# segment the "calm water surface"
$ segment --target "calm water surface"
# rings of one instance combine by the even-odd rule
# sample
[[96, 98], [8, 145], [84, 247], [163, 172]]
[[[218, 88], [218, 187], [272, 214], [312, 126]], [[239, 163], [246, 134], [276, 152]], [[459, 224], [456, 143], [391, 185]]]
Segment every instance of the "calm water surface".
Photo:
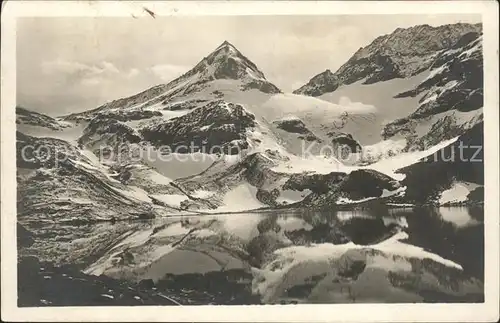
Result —
[[190, 289], [220, 295], [218, 303], [226, 303], [224, 296], [234, 299], [233, 290], [257, 296], [261, 303], [291, 303], [402, 302], [483, 301], [484, 242], [483, 210], [463, 207], [437, 208], [413, 208], [370, 211], [371, 210], [327, 212], [311, 211], [252, 213], [185, 217], [164, 219], [140, 230], [135, 229], [123, 240], [118, 243], [102, 258], [88, 268], [87, 272], [137, 281], [151, 279], [159, 286], [183, 290]]

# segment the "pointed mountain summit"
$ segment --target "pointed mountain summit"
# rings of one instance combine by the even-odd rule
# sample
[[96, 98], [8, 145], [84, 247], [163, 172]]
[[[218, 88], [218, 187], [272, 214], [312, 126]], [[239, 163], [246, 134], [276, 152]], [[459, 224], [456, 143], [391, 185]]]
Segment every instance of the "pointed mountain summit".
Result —
[[215, 49], [213, 53], [218, 52], [216, 51], [223, 50], [230, 51], [239, 52], [236, 48], [236, 47], [226, 40], [224, 42]]
[[226, 40], [211, 53], [195, 66], [193, 70], [192, 70], [185, 74], [189, 74], [192, 72], [198, 73], [205, 79], [211, 80], [214, 79], [227, 79], [240, 80], [246, 83], [250, 83], [255, 82], [260, 84], [267, 83], [271, 92], [265, 91], [263, 92], [273, 93], [277, 93], [280, 91], [275, 86], [271, 84], [266, 80], [264, 75], [252, 61], [245, 56], [233, 45]]
[[135, 95], [110, 102], [90, 111], [64, 116], [66, 120], [77, 120], [82, 119], [89, 120], [98, 113], [116, 109], [123, 110], [135, 108], [141, 109], [161, 104], [162, 110], [167, 105], [180, 101], [188, 101], [196, 96], [201, 101], [207, 101], [208, 97], [217, 94], [217, 99], [224, 95], [223, 90], [234, 92], [255, 90], [269, 94], [281, 93], [280, 89], [266, 79], [263, 72], [249, 59], [245, 56], [233, 45], [226, 40], [207, 56], [205, 57], [190, 70], [184, 74], [166, 84], [160, 84]]

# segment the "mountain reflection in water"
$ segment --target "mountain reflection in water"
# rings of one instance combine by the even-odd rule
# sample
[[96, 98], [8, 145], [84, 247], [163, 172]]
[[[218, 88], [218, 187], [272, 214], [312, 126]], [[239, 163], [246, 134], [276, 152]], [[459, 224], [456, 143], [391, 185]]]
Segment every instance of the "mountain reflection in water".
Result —
[[257, 212], [237, 214], [179, 217], [155, 220], [139, 229], [134, 226], [99, 259], [86, 268], [85, 274], [100, 275], [136, 282], [151, 280], [156, 289], [168, 291], [169, 295], [204, 294], [211, 300], [199, 299], [189, 302], [196, 304], [303, 303], [391, 302], [483, 302], [484, 253], [482, 209], [450, 208], [409, 208], [372, 212], [368, 210], [328, 212], [301, 210], [290, 212]]

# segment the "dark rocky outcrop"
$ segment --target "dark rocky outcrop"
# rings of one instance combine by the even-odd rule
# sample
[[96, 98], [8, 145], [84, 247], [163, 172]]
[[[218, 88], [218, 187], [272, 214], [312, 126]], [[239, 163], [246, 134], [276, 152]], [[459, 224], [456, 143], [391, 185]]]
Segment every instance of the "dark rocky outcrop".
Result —
[[384, 190], [392, 191], [400, 187], [400, 185], [397, 181], [390, 177], [374, 170], [366, 169], [354, 170], [342, 181], [337, 189], [344, 196], [352, 200], [357, 200], [372, 197], [380, 197]]
[[274, 121], [273, 123], [277, 128], [290, 133], [299, 134], [298, 138], [307, 141], [316, 141], [321, 142], [321, 139], [312, 133], [300, 119], [296, 118], [291, 118], [289, 119], [285, 119]]
[[338, 80], [334, 73], [332, 73], [329, 69], [315, 76], [305, 85], [293, 92], [299, 94], [304, 94], [316, 97], [326, 93], [335, 91], [338, 88], [339, 84]]
[[346, 176], [346, 174], [342, 172], [333, 172], [326, 174], [291, 174], [290, 178], [287, 180], [283, 186], [283, 189], [289, 189], [298, 191], [302, 191], [307, 189], [317, 194], [325, 194], [331, 190], [335, 189], [341, 182]]
[[[290, 178], [283, 187], [293, 187], [298, 190], [305, 189], [310, 189], [313, 193], [307, 196], [299, 205], [311, 207], [318, 207], [335, 206], [343, 203], [338, 200], [344, 198], [354, 201], [368, 199], [373, 198], [374, 200], [369, 202], [371, 203], [383, 195], [384, 189], [389, 192], [394, 191], [401, 187], [400, 183], [392, 178], [386, 175], [371, 169], [359, 169], [348, 174], [335, 172], [325, 175], [317, 174], [301, 177], [297, 175]], [[379, 206], [375, 205], [366, 205], [371, 208]], [[302, 180], [298, 181], [299, 177]]]
[[[407, 187], [406, 194], [402, 199], [406, 202], [417, 204], [435, 204], [440, 196], [441, 192], [449, 188], [456, 181], [461, 181], [470, 182], [481, 185], [484, 185], [484, 177], [483, 124], [479, 123], [457, 139], [457, 141], [439, 150], [432, 155], [425, 158], [419, 162], [398, 170], [399, 173], [405, 174], [405, 178], [400, 183]], [[476, 203], [485, 197], [480, 194], [481, 188], [477, 192], [471, 195], [472, 200]]]
[[267, 191], [262, 189], [258, 189], [256, 195], [257, 200], [267, 205], [274, 207], [278, 206], [278, 204], [276, 201], [280, 194], [279, 190], [275, 189], [276, 190]]
[[362, 151], [362, 147], [358, 141], [354, 139], [352, 135], [350, 134], [334, 132], [330, 132], [328, 135], [331, 139], [334, 150], [337, 154], [337, 156], [343, 158], [347, 158], [350, 154], [354, 153], [358, 153]]
[[84, 130], [82, 135], [78, 140], [78, 145], [81, 147], [86, 147], [96, 153], [100, 156], [109, 157], [109, 154], [121, 153], [125, 150], [128, 150], [130, 144], [137, 144], [142, 141], [142, 137], [135, 129], [120, 121], [113, 119], [95, 117], [87, 126]]
[[39, 138], [26, 135], [18, 131], [16, 134], [16, 159], [18, 170], [19, 168], [32, 169], [36, 169], [44, 167], [49, 169], [60, 166], [68, 166], [68, 159], [79, 160], [85, 159], [75, 147], [71, 145], [66, 141], [54, 138]]
[[260, 91], [264, 93], [273, 94], [281, 93], [282, 92], [278, 87], [271, 83], [267, 81], [263, 80], [253, 80], [241, 86], [241, 90], [246, 91], [250, 90], [251, 89], [255, 89]]
[[283, 119], [285, 120], [280, 120], [272, 122], [278, 127], [278, 128], [286, 131], [291, 133], [304, 134], [309, 134], [311, 133], [307, 128], [305, 124], [299, 119]]
[[253, 114], [247, 112], [241, 105], [226, 102], [222, 100], [218, 100], [209, 103], [183, 116], [169, 120], [159, 124], [147, 125], [140, 130], [145, 140], [156, 146], [166, 146], [170, 147], [171, 151], [179, 153], [190, 153], [200, 151], [208, 153], [240, 154], [243, 149], [248, 147], [245, 131], [255, 126], [255, 118]]

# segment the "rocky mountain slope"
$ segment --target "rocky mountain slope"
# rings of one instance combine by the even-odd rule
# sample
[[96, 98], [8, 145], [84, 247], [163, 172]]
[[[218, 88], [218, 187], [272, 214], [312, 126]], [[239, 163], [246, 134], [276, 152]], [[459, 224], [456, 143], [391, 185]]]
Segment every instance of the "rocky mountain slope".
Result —
[[85, 146], [94, 152], [97, 152], [104, 147], [109, 147], [113, 149], [118, 149], [119, 144], [134, 143], [139, 143], [142, 139], [141, 135], [133, 128], [122, 122], [112, 118], [111, 119], [96, 117], [89, 122], [82, 135], [78, 140], [78, 144], [81, 146]]
[[[244, 149], [248, 148], [248, 144], [246, 134], [247, 129], [255, 127], [255, 116], [244, 109], [242, 105], [230, 103], [220, 100], [216, 100], [209, 103], [183, 116], [158, 124], [147, 125], [140, 130], [145, 140], [156, 146], [168, 145], [172, 151], [182, 153], [197, 152], [202, 150], [207, 153], [218, 154], [235, 154], [239, 153]], [[192, 145], [194, 149], [188, 148]]]
[[439, 53], [430, 69], [431, 74], [415, 88], [397, 95], [396, 97], [414, 96], [421, 95], [417, 109], [407, 117], [393, 121], [384, 128], [383, 137], [388, 138], [398, 135], [404, 135], [408, 140], [408, 145], [420, 145], [423, 149], [461, 134], [482, 120], [483, 96], [483, 75], [482, 36], [478, 33], [471, 32], [465, 35], [450, 49]]
[[436, 59], [436, 54], [443, 50], [450, 50], [466, 34], [472, 32], [478, 32], [482, 29], [480, 24], [473, 25], [461, 23], [436, 27], [423, 25], [407, 28], [398, 28], [393, 33], [376, 38], [372, 43], [365, 47], [360, 48], [351, 58], [334, 73], [328, 70], [314, 77], [305, 85], [294, 91], [294, 93], [315, 96], [319, 96], [325, 93], [335, 91], [339, 86], [351, 84], [360, 80], [364, 80], [364, 85], [389, 80], [395, 78], [405, 78], [410, 77], [428, 69]]
[[16, 124], [21, 125], [25, 125], [41, 127], [47, 128], [52, 130], [59, 131], [70, 126], [70, 124], [61, 121], [46, 115], [29, 110], [22, 107], [16, 106]]
[[343, 130], [364, 143], [370, 145], [382, 139], [395, 139], [404, 138], [407, 142], [407, 149], [412, 145], [420, 145], [425, 149], [442, 141], [453, 138], [472, 126], [481, 118], [482, 96], [482, 41], [480, 24], [464, 24], [460, 23], [435, 27], [424, 25], [403, 29], [399, 28], [389, 35], [380, 36], [369, 45], [360, 49], [343, 65], [334, 73], [328, 70], [316, 76], [294, 93], [313, 96], [332, 102], [355, 98], [363, 103], [375, 105], [377, 111], [366, 120], [357, 120], [352, 112]]
[[[123, 172], [102, 164], [89, 151], [83, 150], [63, 140], [46, 137], [40, 138], [30, 136], [17, 132], [17, 221], [39, 238], [28, 249], [38, 250], [39, 256], [43, 259], [47, 257], [56, 262], [64, 259], [71, 262], [82, 261], [107, 245], [84, 240], [76, 242], [78, 237], [88, 237], [90, 231], [96, 241], [119, 235], [121, 231], [119, 224], [108, 232], [100, 232], [94, 228], [100, 223], [139, 219], [148, 219], [179, 211], [164, 205], [160, 207], [154, 204], [146, 191], [136, 186], [129, 185], [123, 178]], [[142, 170], [143, 177], [141, 183], [152, 192], [167, 192], [172, 190], [159, 175], [149, 180], [154, 171], [146, 168]], [[75, 225], [80, 229], [74, 232]], [[55, 228], [54, 223], [58, 224]]]

